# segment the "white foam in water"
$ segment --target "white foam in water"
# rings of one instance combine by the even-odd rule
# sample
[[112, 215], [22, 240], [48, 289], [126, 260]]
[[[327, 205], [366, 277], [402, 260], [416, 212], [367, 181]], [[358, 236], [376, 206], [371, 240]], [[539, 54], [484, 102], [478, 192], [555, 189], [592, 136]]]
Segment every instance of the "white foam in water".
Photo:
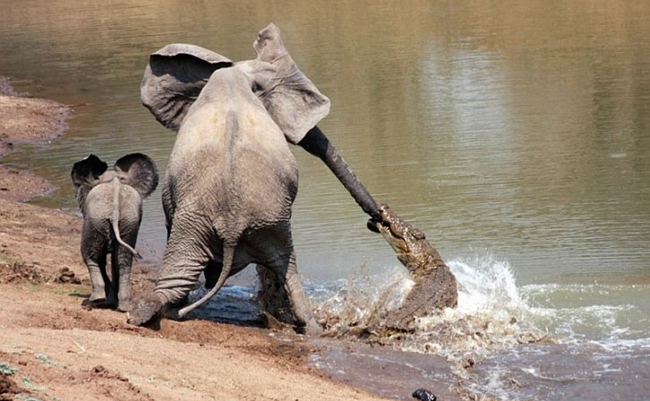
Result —
[[[639, 306], [646, 298], [650, 302], [648, 286], [609, 286], [594, 284], [535, 284], [518, 288], [510, 264], [505, 260], [496, 258], [485, 250], [470, 257], [453, 259], [446, 262], [458, 281], [458, 308], [419, 320], [419, 334], [436, 333], [440, 331], [440, 325], [462, 321], [471, 327], [454, 329], [461, 338], [466, 330], [475, 329], [488, 335], [490, 340], [495, 343], [503, 342], [514, 345], [529, 340], [534, 340], [547, 334], [555, 340], [569, 343], [576, 340], [618, 341], [629, 338], [647, 337], [650, 319]], [[405, 268], [399, 265], [383, 269], [383, 274], [370, 276], [367, 267], [361, 266], [349, 280], [341, 280], [326, 286], [312, 286], [309, 291], [320, 313], [337, 317], [337, 323], [344, 325], [358, 325], [366, 321], [370, 315], [380, 309], [393, 309], [401, 303], [413, 284]], [[432, 343], [425, 349], [416, 349], [421, 352], [433, 352], [440, 347]], [[636, 304], [629, 303], [636, 299]]]
[[316, 286], [310, 285], [306, 286], [311, 299], [316, 305], [316, 316], [328, 326], [354, 326], [367, 324], [372, 315], [379, 310], [393, 310], [402, 304], [407, 294], [414, 284], [405, 268], [398, 266], [394, 266], [383, 269], [385, 274], [370, 276], [366, 265], [362, 265], [355, 273], [353, 277], [347, 280], [338, 280], [334, 283], [323, 286]]
[[[465, 258], [448, 261], [448, 265], [456, 277], [459, 284], [459, 296], [457, 312], [465, 317], [488, 317], [493, 320], [503, 322], [512, 317], [517, 319], [521, 329], [546, 331], [558, 341], [571, 341], [577, 338], [620, 341], [631, 336], [635, 338], [642, 336], [647, 337], [648, 318], [639, 307], [644, 301], [630, 292], [644, 294], [648, 290], [647, 286], [609, 286], [594, 284], [583, 285], [577, 284], [537, 284], [518, 288], [511, 267], [507, 261], [497, 259], [487, 252], [470, 258]], [[628, 326], [637, 324], [633, 329]]]
[[[648, 355], [650, 344], [650, 317], [644, 311], [650, 300], [650, 286], [611, 286], [595, 284], [537, 284], [517, 287], [512, 268], [506, 260], [500, 260], [486, 251], [469, 257], [446, 261], [458, 282], [458, 307], [417, 320], [417, 333], [385, 342], [406, 351], [439, 354], [453, 363], [452, 370], [463, 380], [466, 391], [482, 396], [488, 395], [500, 399], [516, 399], [520, 388], [516, 378], [523, 374], [529, 385], [521, 387], [526, 399], [545, 400], [549, 390], [546, 386], [548, 382], [558, 380], [564, 383], [575, 380], [578, 385], [595, 372], [605, 375], [620, 374], [620, 361], [628, 357], [631, 361]], [[359, 271], [354, 278], [336, 283], [325, 291], [320, 286], [309, 293], [320, 292], [318, 312], [337, 317], [331, 322], [341, 326], [362, 324], [373, 313], [382, 308], [394, 307], [403, 301], [412, 284], [404, 267], [396, 266], [380, 276], [369, 277], [367, 269]], [[549, 369], [558, 357], [569, 351], [574, 358], [580, 358], [581, 368]], [[473, 369], [466, 369], [484, 358], [490, 361], [489, 370], [482, 370], [480, 363]], [[538, 347], [530, 345], [539, 341], [551, 343]], [[611, 361], [618, 362], [617, 366], [608, 366]], [[529, 365], [534, 359], [540, 366]], [[533, 384], [539, 382], [539, 389]]]
[[565, 285], [553, 284], [545, 285], [529, 285], [521, 288], [531, 306], [528, 309], [530, 319], [540, 326], [548, 327], [550, 331], [560, 342], [571, 342], [587, 340], [607, 341], [615, 343], [624, 340], [649, 337], [650, 319], [644, 311], [645, 306], [650, 299], [649, 286], [635, 286], [588, 284], [584, 285], [572, 284]]
[[499, 315], [508, 314], [526, 306], [522, 300], [516, 286], [514, 276], [508, 262], [497, 260], [490, 254], [485, 254], [468, 260], [464, 259], [451, 260], [448, 265], [459, 283], [458, 304], [457, 310], [461, 313], [470, 315], [475, 314], [495, 313]]
[[499, 260], [485, 251], [470, 258], [451, 259], [447, 263], [458, 282], [458, 304], [456, 309], [446, 309], [443, 313], [424, 318], [418, 320], [418, 330], [411, 343], [401, 345], [403, 349], [420, 352], [431, 352], [444, 356], [449, 360], [458, 362], [469, 357], [483, 357], [497, 350], [509, 349], [522, 344], [539, 341], [547, 338], [547, 332], [537, 327], [526, 317], [530, 315], [530, 307], [517, 288], [513, 272], [508, 262], [504, 260]]
[[[643, 320], [638, 307], [625, 303], [618, 305], [608, 305], [608, 298], [612, 293], [629, 291], [629, 287], [621, 288], [596, 285], [581, 285], [537, 284], [518, 288], [510, 263], [484, 251], [468, 257], [449, 260], [447, 264], [456, 277], [459, 290], [457, 307], [429, 317], [418, 319], [418, 331], [412, 342], [404, 341], [398, 346], [412, 351], [438, 353], [456, 360], [469, 351], [485, 355], [496, 350], [515, 347], [520, 344], [550, 339], [562, 342], [581, 340], [618, 341], [633, 334], [637, 338], [640, 330], [631, 330], [621, 319], [622, 314], [630, 315], [637, 320]], [[370, 276], [367, 267], [360, 267], [353, 278], [337, 282], [327, 287], [317, 286], [309, 292], [317, 296], [318, 313], [335, 318], [328, 323], [343, 326], [363, 325], [378, 310], [395, 308], [403, 300], [413, 284], [405, 268], [400, 265], [385, 269], [383, 274]], [[444, 340], [439, 334], [442, 330], [446, 333]]]
[[[439, 354], [458, 361], [467, 352], [488, 352], [497, 348], [508, 347], [537, 340], [546, 336], [546, 333], [520, 321], [528, 306], [519, 294], [511, 268], [506, 261], [498, 260], [489, 254], [485, 253], [470, 259], [451, 260], [448, 264], [457, 279], [459, 289], [458, 308], [447, 309], [430, 317], [417, 319], [417, 332], [407, 340], [402, 338], [395, 345], [404, 350]], [[313, 288], [309, 291], [313, 298], [317, 297], [317, 315], [322, 323], [333, 329], [366, 325], [378, 311], [394, 309], [402, 303], [413, 284], [403, 266], [393, 266], [380, 275], [370, 276], [367, 268], [363, 267], [351, 279], [328, 286], [328, 290]]]

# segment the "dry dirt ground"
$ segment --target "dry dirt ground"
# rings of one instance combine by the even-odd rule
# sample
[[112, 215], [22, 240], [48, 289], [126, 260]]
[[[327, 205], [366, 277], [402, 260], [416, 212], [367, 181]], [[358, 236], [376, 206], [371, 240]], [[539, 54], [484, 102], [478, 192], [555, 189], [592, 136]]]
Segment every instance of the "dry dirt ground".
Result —
[[[78, 217], [55, 210], [18, 202], [49, 191], [49, 184], [32, 174], [8, 168], [0, 163], [0, 400], [338, 400], [376, 400], [380, 398], [333, 381], [304, 365], [309, 354], [319, 351], [301, 336], [273, 336], [270, 331], [204, 321], [178, 322], [163, 320], [158, 331], [126, 325], [125, 315], [111, 310], [85, 309], [81, 303], [88, 295], [87, 271], [79, 255], [80, 221]], [[19, 96], [0, 78], [0, 113], [0, 153], [6, 154], [19, 143], [52, 140], [61, 134], [70, 109], [57, 103]], [[152, 282], [147, 275], [152, 266], [136, 265], [136, 288], [141, 289]]]

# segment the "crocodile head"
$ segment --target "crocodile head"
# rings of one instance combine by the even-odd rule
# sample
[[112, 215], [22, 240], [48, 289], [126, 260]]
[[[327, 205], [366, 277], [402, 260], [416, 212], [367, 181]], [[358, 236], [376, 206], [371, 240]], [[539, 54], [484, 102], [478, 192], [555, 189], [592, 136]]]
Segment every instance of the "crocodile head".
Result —
[[368, 228], [373, 231], [381, 233], [386, 241], [389, 243], [396, 253], [399, 260], [410, 270], [414, 269], [426, 259], [426, 255], [430, 252], [430, 247], [423, 232], [404, 221], [385, 204], [379, 205], [379, 218], [374, 218], [368, 221]]
[[400, 308], [390, 312], [383, 323], [384, 327], [400, 330], [409, 330], [414, 318], [428, 315], [434, 310], [457, 306], [458, 295], [456, 279], [435, 248], [429, 244], [423, 232], [403, 220], [385, 205], [378, 205], [378, 217], [371, 219], [368, 223], [369, 228], [382, 234], [385, 239], [395, 251], [399, 260], [408, 270], [414, 285]]

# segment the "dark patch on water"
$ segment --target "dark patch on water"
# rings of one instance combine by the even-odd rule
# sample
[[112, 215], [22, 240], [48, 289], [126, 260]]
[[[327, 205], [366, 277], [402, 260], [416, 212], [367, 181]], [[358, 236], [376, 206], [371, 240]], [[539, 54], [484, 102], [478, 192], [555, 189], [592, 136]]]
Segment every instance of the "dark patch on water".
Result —
[[386, 347], [374, 347], [360, 342], [346, 342], [323, 339], [319, 339], [314, 342], [322, 348], [323, 352], [310, 358], [312, 365], [327, 373], [336, 379], [355, 387], [364, 389], [372, 393], [391, 399], [409, 400], [414, 390], [421, 388], [426, 388], [435, 394], [439, 400], [460, 400], [456, 387], [457, 378], [451, 370], [451, 364], [443, 358], [438, 356], [404, 352]]
[[[201, 307], [194, 310], [187, 315], [187, 319], [201, 319], [244, 326], [263, 327], [265, 323], [260, 316], [258, 307], [255, 301], [255, 295], [256, 291], [254, 287], [238, 286], [224, 286], [214, 297]], [[190, 292], [189, 303], [191, 304], [201, 298], [207, 291], [202, 286]]]

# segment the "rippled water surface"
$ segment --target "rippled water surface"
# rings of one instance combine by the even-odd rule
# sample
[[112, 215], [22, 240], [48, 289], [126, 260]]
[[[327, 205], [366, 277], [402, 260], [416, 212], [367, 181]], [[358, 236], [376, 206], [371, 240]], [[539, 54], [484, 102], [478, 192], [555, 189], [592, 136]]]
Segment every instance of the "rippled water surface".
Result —
[[[149, 153], [164, 172], [175, 135], [159, 126], [139, 101], [139, 85], [148, 54], [169, 43], [182, 42], [205, 46], [236, 61], [255, 57], [251, 44], [258, 30], [272, 21], [282, 29], [284, 40], [297, 64], [332, 102], [331, 114], [319, 125], [345, 156], [376, 199], [389, 204], [428, 235], [464, 286], [457, 313], [446, 322], [494, 320], [502, 348], [481, 344], [483, 365], [474, 367], [469, 386], [500, 398], [551, 399], [650, 399], [649, 378], [650, 188], [650, 4], [646, 1], [533, 1], [510, 3], [492, 1], [328, 2], [155, 1], [0, 0], [0, 74], [28, 80], [18, 88], [73, 105], [75, 110], [65, 137], [46, 146], [26, 146], [4, 161], [31, 167], [61, 188], [39, 204], [75, 208], [68, 176], [72, 163], [92, 152], [111, 162], [127, 152]], [[365, 264], [369, 280], [391, 276], [399, 264], [382, 238], [365, 230], [365, 216], [321, 162], [294, 147], [302, 175], [293, 220], [299, 269], [310, 284], [312, 298], [340, 293], [343, 280]], [[165, 236], [158, 190], [147, 203], [139, 242], [161, 255]], [[558, 342], [516, 345], [516, 333], [546, 332]], [[440, 353], [434, 345], [425, 350], [426, 336], [438, 322], [423, 322], [422, 337], [408, 346], [421, 351]], [[446, 358], [464, 358], [468, 343], [458, 345]], [[359, 303], [372, 301], [364, 293]], [[516, 330], [507, 327], [514, 316]]]

